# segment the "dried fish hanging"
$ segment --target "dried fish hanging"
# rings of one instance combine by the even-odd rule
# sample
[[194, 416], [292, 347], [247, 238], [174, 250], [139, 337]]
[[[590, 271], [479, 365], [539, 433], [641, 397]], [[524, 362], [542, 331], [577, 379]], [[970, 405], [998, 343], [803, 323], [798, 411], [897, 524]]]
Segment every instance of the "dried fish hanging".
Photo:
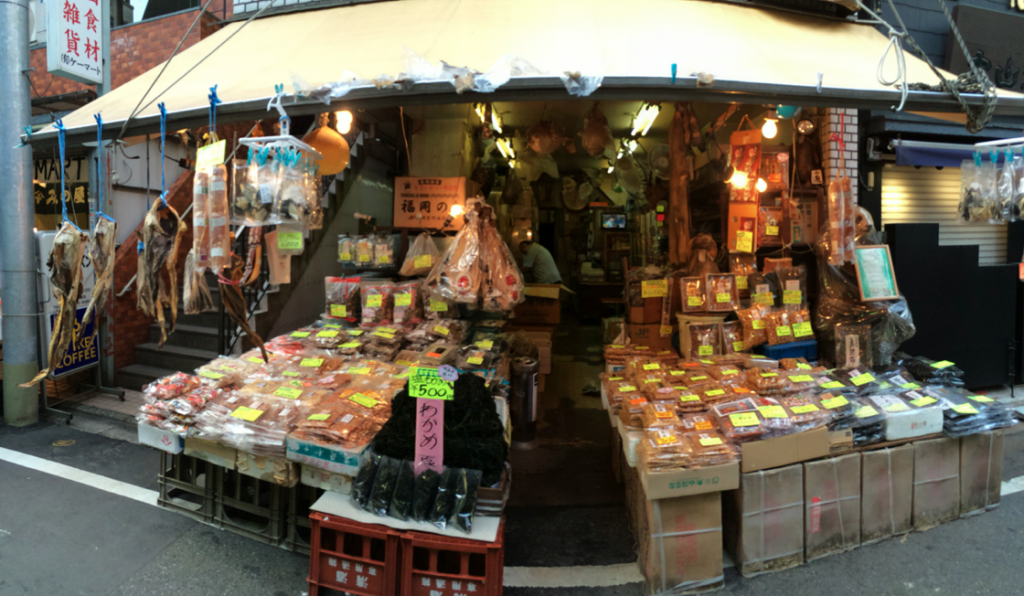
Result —
[[[51, 287], [59, 305], [58, 313], [55, 319], [48, 351], [47, 368], [43, 369], [30, 382], [20, 385], [24, 387], [30, 387], [40, 382], [61, 363], [74, 336], [74, 328], [78, 302], [82, 293], [82, 264], [89, 237], [67, 218], [67, 203], [61, 200], [63, 223], [54, 240], [47, 262]], [[65, 145], [65, 127], [60, 119], [54, 125], [58, 132], [60, 163], [64, 165]], [[65, 191], [64, 168], [61, 166], [61, 197]]]
[[174, 331], [176, 321], [178, 301], [176, 264], [179, 243], [188, 226], [167, 202], [165, 167], [166, 107], [160, 102], [161, 122], [161, 177], [162, 191], [159, 201], [154, 202], [144, 219], [140, 238], [142, 245], [138, 261], [137, 288], [138, 295], [137, 306], [146, 315], [157, 318], [160, 325], [161, 337], [158, 347], [162, 347], [167, 340], [166, 319], [164, 311], [165, 306], [170, 308], [170, 333]]
[[79, 340], [94, 312], [103, 310], [113, 281], [114, 258], [116, 249], [117, 225], [114, 219], [102, 212], [104, 187], [102, 178], [103, 164], [102, 138], [103, 126], [102, 116], [97, 113], [94, 117], [97, 123], [97, 150], [100, 164], [97, 168], [98, 208], [96, 221], [89, 246], [89, 255], [96, 278], [90, 301], [80, 327]]
[[228, 314], [246, 334], [254, 345], [260, 349], [265, 362], [269, 362], [268, 354], [262, 339], [251, 327], [248, 322], [245, 300], [239, 285], [244, 273], [244, 263], [240, 256], [232, 254], [232, 265], [228, 273], [228, 277], [218, 274], [221, 299]]

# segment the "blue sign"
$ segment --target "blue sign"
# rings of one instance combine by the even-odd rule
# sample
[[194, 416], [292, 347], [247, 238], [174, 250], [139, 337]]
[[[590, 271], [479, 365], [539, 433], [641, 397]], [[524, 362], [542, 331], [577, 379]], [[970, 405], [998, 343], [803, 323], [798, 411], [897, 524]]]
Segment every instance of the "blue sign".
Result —
[[[98, 363], [98, 339], [95, 328], [96, 315], [86, 326], [84, 333], [80, 333], [86, 308], [79, 308], [76, 312], [76, 317], [74, 325], [74, 335], [62, 362], [51, 373], [51, 377], [60, 377], [89, 367]], [[51, 314], [50, 319], [50, 325], [52, 329], [57, 314]]]

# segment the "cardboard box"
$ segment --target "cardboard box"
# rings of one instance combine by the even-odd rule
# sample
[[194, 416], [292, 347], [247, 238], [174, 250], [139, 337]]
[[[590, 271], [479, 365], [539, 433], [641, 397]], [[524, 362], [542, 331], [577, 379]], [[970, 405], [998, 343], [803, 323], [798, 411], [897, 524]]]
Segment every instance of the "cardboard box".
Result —
[[229, 470], [234, 470], [236, 465], [237, 449], [223, 446], [215, 442], [193, 437], [187, 437], [184, 442], [184, 453], [186, 455], [200, 459]]
[[672, 350], [671, 336], [663, 337], [660, 334], [661, 325], [658, 323], [641, 325], [631, 323], [627, 325], [627, 335], [631, 345], [649, 346], [653, 351]]
[[813, 430], [766, 440], [742, 443], [742, 458], [741, 471], [745, 473], [779, 467], [829, 456], [831, 445], [828, 428], [823, 427]]
[[804, 464], [804, 499], [805, 559], [809, 561], [826, 556], [851, 550], [861, 545], [861, 454], [856, 453]]
[[629, 315], [628, 322], [631, 324], [653, 324], [660, 323], [663, 304], [663, 298], [643, 298], [643, 306], [631, 306], [629, 309]]
[[273, 458], [256, 455], [241, 451], [236, 451], [236, 466], [239, 472], [245, 475], [269, 482], [272, 482], [284, 487], [291, 487], [297, 485], [299, 478], [298, 465], [281, 458]]
[[909, 532], [913, 529], [912, 515], [913, 493], [914, 446], [910, 444], [866, 452], [862, 453], [861, 516], [861, 534], [862, 544], [867, 544]]
[[300, 481], [303, 485], [344, 494], [350, 494], [353, 477], [348, 475], [336, 474], [318, 468], [302, 465], [300, 466]]
[[924, 440], [913, 443], [915, 451], [913, 522], [915, 530], [920, 531], [929, 529], [946, 522], [958, 519], [960, 512], [960, 443], [958, 439], [940, 438], [929, 440]]
[[804, 563], [804, 534], [803, 465], [793, 465], [788, 467], [742, 474], [739, 489], [725, 493], [725, 545], [741, 574], [746, 577], [792, 568]]
[[527, 284], [524, 289], [525, 301], [514, 307], [513, 323], [517, 324], [535, 325], [559, 325], [561, 317], [561, 310], [560, 293], [562, 288], [561, 284]]
[[867, 398], [876, 405], [878, 410], [884, 413], [885, 419], [885, 441], [894, 441], [915, 438], [942, 432], [944, 415], [942, 408], [937, 406], [909, 409], [904, 411], [892, 412], [885, 409], [892, 405], [907, 407], [905, 403], [898, 397], [890, 395], [876, 395]]
[[829, 431], [830, 455], [840, 455], [850, 451], [854, 448], [852, 431], [848, 429], [837, 431]]
[[998, 507], [1001, 496], [1003, 457], [1003, 430], [999, 430], [967, 436], [960, 438], [960, 516], [965, 517], [977, 514]]
[[359, 459], [362, 449], [354, 450], [348, 450], [335, 446], [331, 446], [298, 439], [289, 436], [286, 441], [286, 458], [291, 461], [339, 474], [355, 476], [358, 471]]
[[182, 452], [184, 448], [184, 443], [181, 437], [176, 433], [145, 424], [138, 424], [138, 441], [140, 444], [150, 446], [162, 451], [172, 454], [177, 454]]
[[509, 497], [511, 484], [511, 465], [506, 462], [506, 467], [502, 474], [498, 486], [494, 487], [479, 487], [477, 495], [477, 502], [474, 511], [475, 515], [489, 517], [501, 517]]
[[719, 491], [695, 495], [666, 499], [644, 500], [646, 531], [639, 534], [639, 562], [646, 579], [645, 594], [675, 594], [705, 592], [717, 589], [724, 585], [722, 561], [722, 500]]
[[637, 464], [637, 457], [636, 452], [639, 441], [644, 437], [644, 432], [637, 430], [629, 430], [622, 423], [620, 419], [616, 419], [616, 424], [620, 437], [626, 462], [630, 468], [636, 468]]
[[650, 471], [641, 462], [638, 466], [641, 480], [645, 493], [649, 499], [668, 499], [710, 492], [719, 492], [739, 488], [739, 461], [731, 463], [694, 469], [663, 471]]

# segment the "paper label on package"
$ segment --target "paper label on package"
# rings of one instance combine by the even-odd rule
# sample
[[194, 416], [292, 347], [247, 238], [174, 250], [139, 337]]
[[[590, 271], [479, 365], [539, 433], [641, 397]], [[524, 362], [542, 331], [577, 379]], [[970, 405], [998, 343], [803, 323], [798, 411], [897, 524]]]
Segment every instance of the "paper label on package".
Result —
[[450, 331], [448, 328], [441, 326], [434, 326], [433, 331], [441, 335], [446, 337], [449, 335]]
[[356, 341], [352, 341], [341, 345], [340, 347], [344, 349], [353, 349], [358, 348], [362, 345], [360, 342]]
[[330, 331], [322, 331], [318, 333], [316, 337], [327, 338], [334, 338], [338, 336], [339, 332], [335, 330]]
[[744, 342], [742, 341], [735, 341], [737, 342], [733, 342], [733, 348], [735, 352], [740, 352], [744, 350], [745, 346]]
[[297, 331], [290, 334], [290, 337], [297, 338], [308, 338], [311, 333], [312, 332], [302, 331]]
[[658, 445], [670, 445], [675, 444], [679, 441], [675, 434], [665, 431], [658, 431], [655, 440]]
[[340, 253], [339, 254], [339, 260], [345, 262], [350, 261], [352, 260], [350, 252], [342, 252]]
[[876, 409], [871, 406], [861, 406], [855, 410], [855, 416], [858, 418], [865, 418], [879, 415], [879, 413]]
[[281, 232], [279, 231], [277, 235], [277, 245], [278, 249], [291, 250], [303, 249], [303, 239], [302, 232]]
[[971, 395], [967, 398], [976, 402], [981, 403], [992, 403], [996, 401], [991, 398], [985, 396], [977, 395]]
[[830, 399], [826, 399], [821, 401], [822, 406], [828, 409], [835, 409], [849, 404], [848, 400], [844, 396], [839, 396]]
[[727, 303], [731, 301], [731, 293], [716, 293], [716, 299], [717, 303]]
[[412, 297], [412, 293], [401, 293], [395, 295], [395, 306], [411, 306]]
[[365, 254], [359, 254], [358, 257], [358, 261], [362, 263], [366, 263], [370, 262], [371, 258], [372, 257], [368, 254], [363, 253]]
[[273, 189], [272, 185], [268, 183], [264, 183], [259, 185], [259, 199], [261, 204], [272, 204], [274, 196]]
[[754, 303], [758, 304], [762, 304], [770, 306], [774, 305], [774, 295], [770, 292], [766, 292], [760, 293], [761, 292], [753, 294], [753, 299]]
[[757, 330], [766, 328], [766, 324], [764, 320], [760, 319], [752, 319], [752, 325], [753, 329]]
[[703, 301], [701, 296], [688, 296], [687, 301], [688, 306], [695, 307], [701, 306]]
[[432, 266], [432, 255], [427, 254], [425, 255], [419, 255], [414, 258], [414, 267], [418, 269], [423, 268], [427, 268]]
[[924, 407], [936, 403], [938, 400], [933, 397], [929, 396], [923, 396], [917, 399], [913, 399], [910, 403], [917, 407]]
[[219, 165], [223, 164], [226, 147], [226, 140], [223, 140], [207, 145], [198, 149], [195, 167], [195, 171], [200, 172], [211, 169]]
[[875, 380], [875, 378], [869, 373], [864, 373], [849, 379], [853, 384], [857, 386], [861, 386], [866, 384]]
[[807, 404], [809, 405], [791, 407], [791, 411], [796, 414], [801, 414], [815, 412], [820, 411], [818, 407], [812, 404]]
[[430, 300], [429, 306], [430, 312], [448, 312], [448, 306], [447, 302], [443, 301]]
[[766, 378], [777, 377], [778, 373], [774, 372], [771, 372], [767, 373], [760, 373], [761, 378]]
[[730, 420], [734, 427], [757, 426], [760, 422], [756, 414], [752, 412], [744, 412], [740, 413], [734, 413], [730, 415]]
[[736, 279], [737, 289], [743, 290], [747, 290], [749, 288], [748, 283], [748, 276], [737, 276]]
[[347, 306], [339, 304], [330, 304], [330, 315], [336, 317], [347, 317]]
[[813, 382], [814, 380], [812, 376], [806, 375], [798, 375], [796, 376], [792, 376], [788, 378], [793, 382], [796, 382], [800, 383], [805, 382]]
[[827, 382], [821, 385], [822, 388], [827, 389], [840, 389], [844, 387], [842, 383], [838, 381], [830, 381], [832, 382]]
[[383, 296], [379, 294], [375, 294], [367, 297], [366, 301], [367, 307], [382, 307], [383, 301]]
[[323, 359], [311, 358], [303, 358], [300, 364], [300, 367], [320, 367], [323, 363]]
[[810, 322], [794, 323], [793, 326], [794, 337], [804, 337], [812, 335], [813, 331]]
[[315, 414], [311, 415], [307, 418], [308, 420], [323, 421], [330, 419], [330, 414], [324, 413], [322, 414]]
[[658, 298], [667, 296], [667, 280], [663, 279], [658, 280], [646, 280], [641, 282], [642, 298]]
[[979, 412], [974, 406], [968, 403], [963, 404], [955, 405], [951, 408], [955, 411], [961, 414], [970, 415], [978, 414]]
[[666, 337], [672, 335], [672, 326], [668, 325], [661, 325], [659, 329], [659, 335]]
[[720, 371], [722, 375], [729, 376], [734, 375], [739, 373], [739, 369], [723, 369]]
[[476, 345], [482, 349], [487, 350], [492, 349], [494, 344], [492, 340], [483, 340], [476, 342]]
[[777, 405], [772, 405], [770, 406], [760, 406], [758, 409], [761, 414], [764, 418], [786, 418], [787, 416], [784, 407]]
[[797, 362], [797, 368], [800, 370], [811, 370], [813, 367], [811, 365]]
[[231, 416], [247, 421], [252, 422], [256, 421], [263, 413], [263, 410], [253, 409], [245, 406], [241, 406], [232, 412]]
[[299, 398], [302, 394], [302, 389], [295, 388], [289, 387], [280, 387], [274, 391], [273, 395], [284, 398], [289, 399], [295, 399]]
[[349, 397], [349, 400], [353, 402], [363, 406], [367, 408], [373, 408], [377, 405], [377, 401], [361, 393], [357, 393]]
[[845, 368], [853, 368], [861, 365], [860, 353], [859, 336], [852, 334], [845, 335], [845, 345], [846, 350]]
[[707, 447], [720, 445], [724, 443], [721, 438], [713, 437], [708, 438], [700, 438], [699, 443], [703, 446]]
[[747, 231], [736, 231], [736, 250], [739, 252], [745, 252], [749, 253], [753, 252], [753, 232]]
[[218, 380], [222, 379], [226, 375], [219, 373], [207, 371], [202, 371], [199, 376], [207, 378], [214, 380]]
[[946, 360], [941, 361], [937, 362], [931, 364], [932, 368], [939, 369], [939, 370], [953, 366], [955, 366], [953, 362]]
[[364, 367], [360, 368], [356, 368], [348, 370], [349, 374], [366, 375], [370, 374], [371, 370], [369, 367]]
[[483, 361], [483, 358], [479, 357], [470, 357], [466, 359], [469, 364], [479, 365], [482, 365]]
[[766, 226], [766, 235], [771, 236], [778, 236], [779, 234], [779, 227], [777, 226], [772, 226], [768, 225], [770, 226]]
[[634, 386], [620, 386], [618, 389], [619, 392], [633, 392], [637, 390], [638, 389]]
[[650, 363], [648, 364], [644, 364], [643, 367], [644, 370], [660, 370], [660, 364], [656, 363]]
[[722, 395], [726, 394], [725, 393], [725, 391], [721, 389], [715, 389], [713, 390], [709, 390], [705, 392], [705, 396], [710, 397], [714, 397]]
[[377, 261], [378, 259], [378, 263], [382, 264], [386, 264], [390, 262], [390, 258], [389, 256], [385, 254], [386, 255], [379, 255]]
[[698, 346], [698, 354], [702, 356], [708, 356], [713, 355], [714, 350], [713, 346], [707, 345]]

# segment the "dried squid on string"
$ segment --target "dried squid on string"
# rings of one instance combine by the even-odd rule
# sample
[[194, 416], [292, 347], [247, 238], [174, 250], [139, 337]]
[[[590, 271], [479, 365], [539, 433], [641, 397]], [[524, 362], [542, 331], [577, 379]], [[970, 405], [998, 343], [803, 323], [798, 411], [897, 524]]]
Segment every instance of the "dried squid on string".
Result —
[[74, 328], [78, 301], [82, 293], [82, 264], [89, 237], [66, 220], [54, 239], [47, 263], [50, 271], [49, 278], [53, 293], [59, 304], [59, 310], [54, 322], [48, 353], [48, 368], [41, 371], [30, 382], [20, 385], [24, 387], [30, 387], [41, 381], [61, 363], [74, 336]]
[[174, 331], [176, 322], [178, 302], [176, 262], [180, 239], [187, 229], [187, 225], [173, 208], [165, 204], [162, 199], [154, 202], [143, 221], [141, 236], [144, 248], [138, 259], [138, 271], [137, 275], [138, 295], [137, 306], [144, 314], [156, 318], [160, 325], [161, 339], [157, 347], [162, 347], [167, 339], [166, 321], [164, 307], [170, 307], [170, 333]]
[[89, 248], [90, 259], [96, 275], [96, 282], [92, 292], [92, 297], [86, 311], [80, 329], [79, 340], [94, 312], [103, 310], [113, 281], [114, 260], [116, 247], [116, 222], [104, 216], [99, 216], [93, 231]]
[[215, 310], [213, 299], [204, 275], [205, 269], [197, 267], [194, 247], [189, 252], [186, 258], [184, 272], [185, 277], [183, 295], [183, 305], [185, 314], [191, 315]]
[[225, 309], [230, 316], [246, 334], [254, 345], [260, 349], [265, 362], [270, 362], [263, 340], [249, 325], [244, 298], [238, 283], [243, 279], [245, 265], [242, 258], [233, 254], [231, 267], [228, 273], [230, 277], [219, 276], [220, 293]]

